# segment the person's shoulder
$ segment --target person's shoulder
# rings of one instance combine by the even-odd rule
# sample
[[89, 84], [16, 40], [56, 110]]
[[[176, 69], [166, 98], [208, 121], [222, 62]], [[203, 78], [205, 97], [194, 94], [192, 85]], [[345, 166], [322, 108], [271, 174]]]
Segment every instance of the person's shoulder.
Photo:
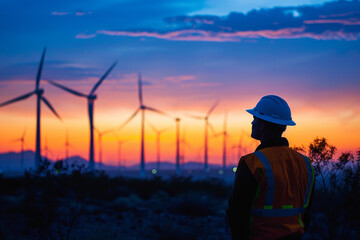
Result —
[[248, 154], [247, 154], [241, 157], [241, 158], [240, 162], [244, 162], [248, 167], [248, 168], [252, 169], [257, 167], [258, 165], [258, 159], [256, 155], [254, 154], [256, 153], [250, 153]]
[[245, 155], [241, 157], [240, 162], [248, 160], [253, 160], [251, 159], [256, 158], [256, 156], [254, 152], [252, 153], [250, 153]]

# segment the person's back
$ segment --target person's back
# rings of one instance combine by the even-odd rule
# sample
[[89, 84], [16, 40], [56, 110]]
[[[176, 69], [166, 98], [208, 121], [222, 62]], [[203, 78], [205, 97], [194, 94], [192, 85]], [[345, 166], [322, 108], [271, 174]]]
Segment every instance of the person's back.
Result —
[[[252, 137], [261, 141], [261, 143], [254, 153], [243, 156], [239, 162], [238, 170], [236, 174], [233, 192], [229, 200], [229, 205], [227, 211], [228, 218], [230, 225], [233, 239], [283, 239], [300, 239], [308, 222], [308, 212], [314, 177], [311, 164], [308, 158], [289, 148], [288, 140], [281, 136], [286, 127], [284, 123], [288, 125], [294, 124], [291, 119], [286, 122], [271, 122], [272, 118], [267, 118], [267, 121], [258, 118], [255, 112], [253, 124]], [[276, 96], [269, 96], [271, 100], [287, 102]]]

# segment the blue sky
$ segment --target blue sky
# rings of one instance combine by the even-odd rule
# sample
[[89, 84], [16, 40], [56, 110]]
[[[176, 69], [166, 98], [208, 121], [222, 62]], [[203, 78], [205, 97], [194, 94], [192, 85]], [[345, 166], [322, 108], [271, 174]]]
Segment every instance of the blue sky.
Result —
[[[22, 0], [18, 1], [2, 0], [0, 4], [0, 102], [33, 90], [35, 76], [43, 48], [47, 46], [47, 51], [42, 79], [51, 79], [88, 93], [96, 81], [116, 59], [119, 63], [99, 89], [99, 108], [109, 113], [116, 104], [131, 110], [137, 106], [136, 87], [137, 73], [141, 72], [146, 88], [145, 100], [166, 110], [191, 111], [204, 111], [217, 99], [221, 99], [221, 104], [214, 114], [223, 114], [223, 109], [234, 109], [241, 112], [266, 94], [279, 94], [294, 104], [295, 111], [308, 121], [315, 115], [324, 121], [332, 117], [337, 121], [332, 127], [348, 122], [349, 129], [354, 128], [359, 132], [360, 100], [360, 1], [318, 1], [313, 0], [285, 1], [267, 1], [263, 0], [243, 1], [190, 0], [184, 1], [152, 0], [111, 0], [101, 1], [87, 0], [59, 1]], [[65, 117], [77, 116], [78, 111], [67, 113], [66, 103], [72, 104], [72, 97], [67, 96], [42, 81], [41, 85], [47, 93], [52, 93], [48, 98]], [[23, 105], [14, 106], [0, 111], [31, 113]], [[58, 98], [63, 98], [65, 102], [58, 103]], [[325, 128], [319, 135], [326, 135]], [[335, 133], [329, 137], [336, 139]]]

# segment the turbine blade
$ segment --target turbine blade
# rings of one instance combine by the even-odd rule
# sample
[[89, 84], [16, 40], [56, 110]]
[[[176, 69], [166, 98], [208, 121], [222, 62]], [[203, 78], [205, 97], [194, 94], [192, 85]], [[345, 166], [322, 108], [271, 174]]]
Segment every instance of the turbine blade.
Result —
[[99, 80], [95, 85], [91, 91], [89, 95], [93, 95], [96, 90], [107, 76], [108, 76], [113, 69], [117, 63], [117, 61], [115, 61], [111, 66]]
[[138, 88], [139, 102], [141, 106], [143, 105], [143, 101], [142, 90], [142, 84], [141, 75], [139, 72], [138, 77]]
[[[210, 122], [208, 122], [208, 126], [209, 126], [211, 131], [212, 131], [213, 136], [217, 135], [216, 134], [215, 130], [213, 126]], [[221, 134], [221, 133], [220, 132], [220, 134]]]
[[208, 118], [211, 113], [215, 108], [218, 104], [219, 102], [219, 100], [217, 100], [214, 104], [209, 110], [206, 116], [207, 116]]
[[227, 117], [228, 113], [226, 110], [224, 118], [224, 123], [223, 128], [224, 132], [226, 132], [227, 122]]
[[36, 78], [36, 90], [40, 89], [39, 88], [39, 86], [42, 70], [44, 61], [46, 50], [46, 48], [44, 48], [40, 62]]
[[100, 135], [101, 133], [94, 125], [93, 129]]
[[194, 119], [202, 120], [206, 119], [203, 117], [197, 116], [189, 114], [186, 114], [187, 116]]
[[223, 133], [218, 133], [214, 134], [214, 137], [216, 138], [223, 135]]
[[148, 120], [147, 122], [151, 128], [154, 132], [158, 133], [158, 131]]
[[151, 111], [152, 111], [165, 116], [170, 116], [164, 112], [161, 111], [154, 108], [149, 107], [145, 106], [145, 109]]
[[102, 132], [102, 135], [108, 134], [113, 132], [116, 130], [112, 129], [108, 129], [108, 130]]
[[53, 107], [52, 107], [50, 103], [45, 97], [41, 96], [41, 100], [43, 100], [43, 101], [47, 106], [54, 114], [58, 119], [62, 121], [61, 117], [60, 117]]
[[61, 89], [77, 96], [84, 97], [88, 98], [86, 97], [88, 96], [84, 94], [77, 91], [71, 89], [60, 84], [50, 80], [47, 80], [47, 82]]
[[0, 107], [2, 107], [15, 102], [23, 100], [33, 95], [34, 93], [35, 95], [35, 91], [28, 93], [24, 95], [18, 97], [2, 103], [1, 102]]
[[112, 133], [114, 137], [118, 142], [119, 140], [119, 138], [115, 132], [114, 130]]
[[140, 110], [140, 108], [139, 108], [124, 122], [119, 128], [118, 126], [117, 130], [120, 130], [128, 124], [137, 114]]
[[22, 139], [24, 139], [26, 132], [26, 127], [25, 127], [23, 132]]
[[169, 127], [164, 129], [163, 129], [159, 131], [159, 133], [163, 133], [171, 130], [173, 128]]

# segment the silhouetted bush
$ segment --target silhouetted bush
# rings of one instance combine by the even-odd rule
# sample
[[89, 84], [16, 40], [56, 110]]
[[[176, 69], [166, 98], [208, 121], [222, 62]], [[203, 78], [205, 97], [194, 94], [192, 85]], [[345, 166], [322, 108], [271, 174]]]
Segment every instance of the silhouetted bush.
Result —
[[358, 239], [360, 233], [359, 230], [360, 222], [359, 217], [360, 207], [358, 203], [360, 202], [360, 161], [355, 161], [353, 154], [348, 152], [342, 153], [336, 161], [334, 155], [336, 151], [336, 147], [328, 144], [326, 138], [317, 138], [309, 145], [309, 156], [312, 161], [316, 178], [315, 190], [312, 209], [313, 215], [312, 222], [309, 231], [314, 239]]
[[131, 196], [125, 197], [119, 197], [113, 200], [111, 204], [112, 209], [113, 209], [116, 211], [127, 211], [137, 207], [141, 204], [141, 200], [137, 195], [133, 194], [129, 195]]

